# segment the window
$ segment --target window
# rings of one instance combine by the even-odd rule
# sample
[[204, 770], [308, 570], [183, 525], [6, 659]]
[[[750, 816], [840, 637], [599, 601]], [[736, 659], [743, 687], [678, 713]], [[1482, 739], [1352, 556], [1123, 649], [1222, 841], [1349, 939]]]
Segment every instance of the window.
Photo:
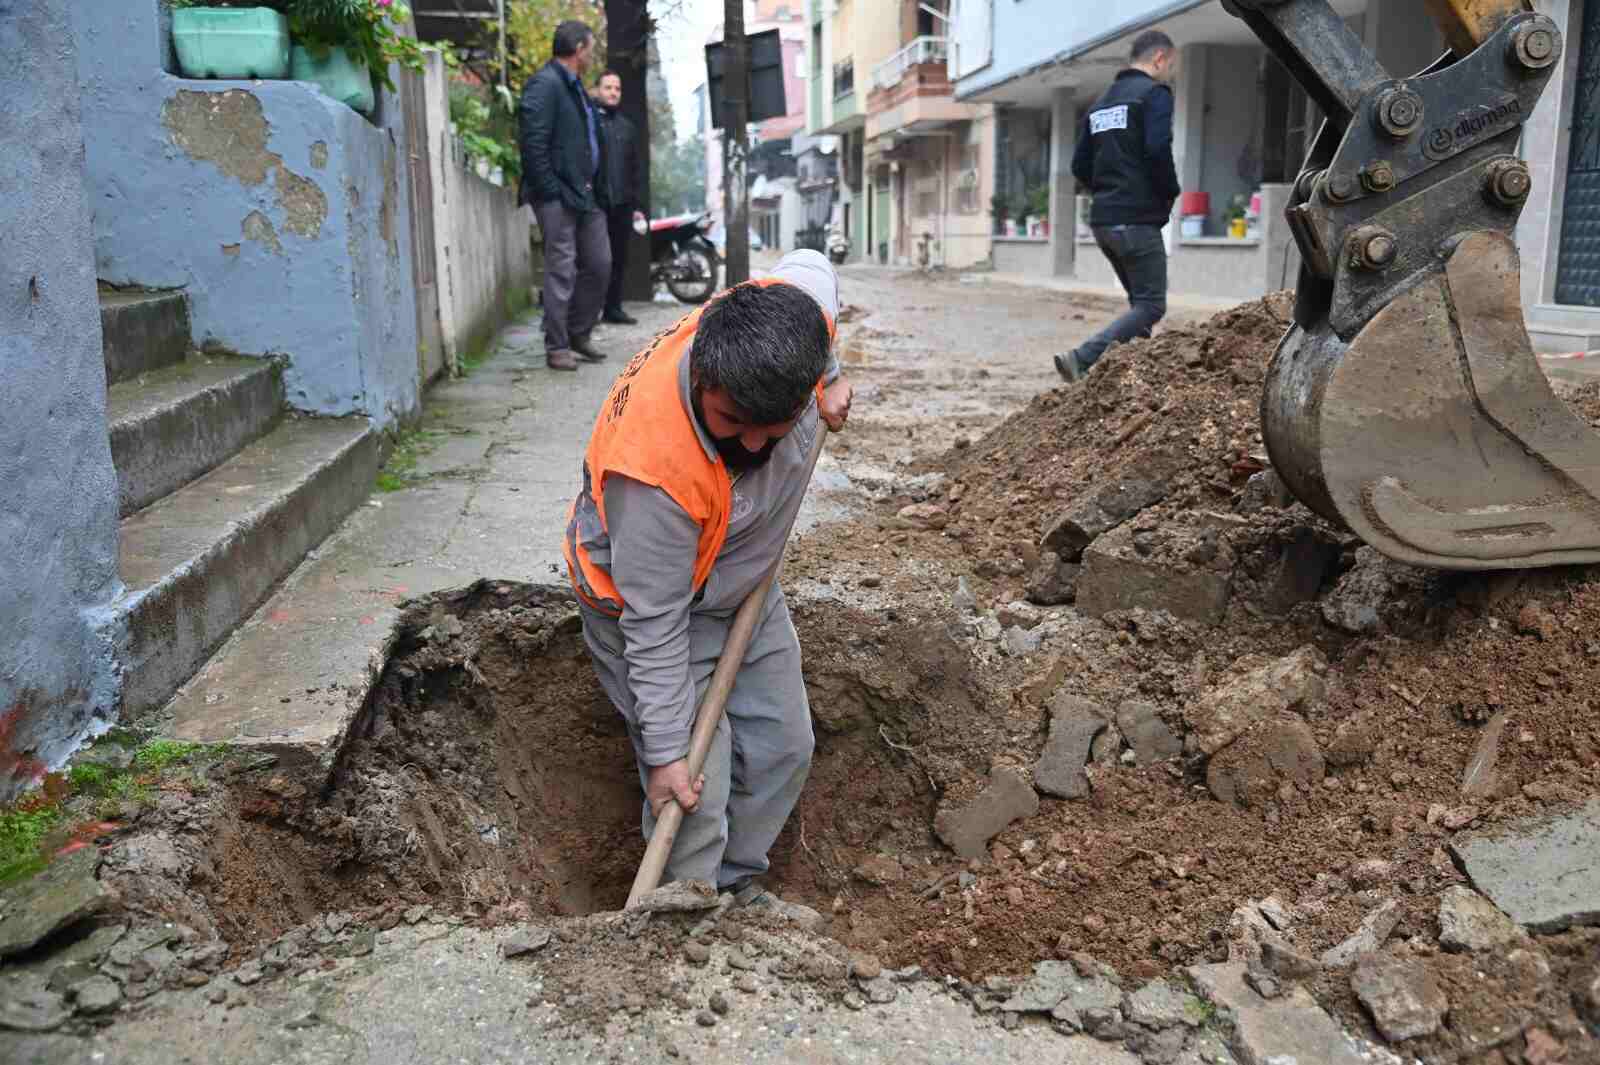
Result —
[[1260, 81], [1264, 107], [1261, 181], [1272, 183], [1292, 183], [1297, 176], [1309, 148], [1310, 112], [1307, 94], [1286, 68], [1274, 57], [1267, 55], [1264, 59]]
[[939, 184], [940, 178], [934, 163], [930, 161], [924, 161], [919, 169], [919, 173], [914, 186], [915, 197], [914, 212], [916, 217], [929, 218], [939, 215]]
[[1046, 109], [1008, 108], [997, 116], [995, 193], [1006, 200], [1013, 217], [1020, 217], [1030, 211], [1041, 187], [1048, 188], [1051, 147], [1051, 113]]
[[955, 181], [954, 200], [954, 208], [959, 214], [976, 214], [980, 208], [978, 192], [980, 180], [979, 167], [979, 151], [977, 145], [968, 145], [963, 148], [960, 168]]

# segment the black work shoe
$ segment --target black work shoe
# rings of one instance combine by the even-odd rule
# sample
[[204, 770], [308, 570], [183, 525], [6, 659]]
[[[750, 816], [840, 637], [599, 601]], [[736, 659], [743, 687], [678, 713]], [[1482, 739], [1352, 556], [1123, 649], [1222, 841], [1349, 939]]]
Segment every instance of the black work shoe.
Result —
[[571, 345], [572, 350], [581, 361], [595, 363], [605, 361], [608, 356], [594, 347], [589, 337], [585, 337], [581, 339], [573, 338]]
[[1075, 383], [1082, 380], [1087, 371], [1078, 365], [1075, 352], [1069, 352], [1063, 355], [1059, 354], [1052, 357], [1055, 367], [1062, 378], [1069, 383]]
[[608, 310], [602, 315], [602, 320], [607, 323], [615, 324], [630, 325], [637, 324], [638, 319], [621, 310]]

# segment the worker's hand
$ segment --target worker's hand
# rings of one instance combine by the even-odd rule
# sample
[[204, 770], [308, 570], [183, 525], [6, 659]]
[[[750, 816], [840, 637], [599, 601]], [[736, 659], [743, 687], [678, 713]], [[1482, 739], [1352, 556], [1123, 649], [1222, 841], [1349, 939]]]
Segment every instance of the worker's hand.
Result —
[[691, 783], [686, 758], [674, 762], [650, 768], [648, 775], [647, 794], [653, 814], [659, 816], [670, 800], [675, 799], [687, 815], [696, 812], [699, 806], [699, 796], [705, 782], [703, 773]]
[[843, 429], [847, 420], [853, 398], [853, 387], [845, 376], [841, 375], [832, 384], [825, 386], [819, 405], [819, 412], [822, 419], [831, 431], [837, 432]]

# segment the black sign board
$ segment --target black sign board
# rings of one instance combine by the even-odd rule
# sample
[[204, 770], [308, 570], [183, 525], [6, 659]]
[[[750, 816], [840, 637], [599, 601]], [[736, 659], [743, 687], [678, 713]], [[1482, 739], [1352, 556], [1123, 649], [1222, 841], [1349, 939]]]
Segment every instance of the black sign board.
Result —
[[[749, 121], [754, 123], [787, 115], [782, 43], [778, 29], [746, 36], [749, 59]], [[727, 128], [727, 121], [724, 112], [723, 90], [725, 51], [722, 42], [712, 42], [705, 47], [708, 78], [708, 100], [713, 123], [716, 128]]]

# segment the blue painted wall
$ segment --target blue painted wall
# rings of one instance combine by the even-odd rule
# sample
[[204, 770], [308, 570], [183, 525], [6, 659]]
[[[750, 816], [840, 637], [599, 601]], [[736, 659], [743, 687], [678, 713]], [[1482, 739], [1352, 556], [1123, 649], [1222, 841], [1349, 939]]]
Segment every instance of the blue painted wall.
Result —
[[957, 92], [963, 96], [980, 91], [1060, 56], [1065, 51], [1089, 45], [1125, 31], [1129, 27], [1166, 16], [1195, 5], [1181, 0], [1120, 0], [1114, 3], [1092, 3], [1085, 0], [993, 0], [992, 58], [989, 66], [960, 81]]
[[114, 284], [187, 290], [196, 340], [247, 354], [282, 353], [291, 360], [285, 383], [291, 405], [321, 414], [365, 413], [384, 426], [417, 410], [419, 393], [406, 137], [396, 97], [383, 95], [376, 125], [307, 84], [288, 81], [189, 81], [173, 74], [170, 35], [159, 0], [75, 0], [72, 18], [77, 45], [98, 277]]
[[0, 5], [0, 146], [0, 374], [0, 499], [0, 716], [0, 800], [65, 759], [84, 738], [110, 726], [118, 706], [117, 631], [109, 605], [121, 588], [117, 572], [117, 488], [106, 425], [106, 386], [88, 209], [83, 182], [84, 147], [68, 8], [82, 0], [28, 0]]

